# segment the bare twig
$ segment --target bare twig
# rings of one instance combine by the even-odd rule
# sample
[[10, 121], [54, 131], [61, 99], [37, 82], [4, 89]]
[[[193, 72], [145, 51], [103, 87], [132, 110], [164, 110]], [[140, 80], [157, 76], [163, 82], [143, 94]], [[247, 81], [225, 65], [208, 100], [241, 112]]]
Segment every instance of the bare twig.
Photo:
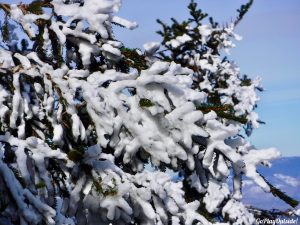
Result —
[[0, 3], [0, 8], [6, 12], [6, 13], [10, 13], [10, 5], [5, 3]]

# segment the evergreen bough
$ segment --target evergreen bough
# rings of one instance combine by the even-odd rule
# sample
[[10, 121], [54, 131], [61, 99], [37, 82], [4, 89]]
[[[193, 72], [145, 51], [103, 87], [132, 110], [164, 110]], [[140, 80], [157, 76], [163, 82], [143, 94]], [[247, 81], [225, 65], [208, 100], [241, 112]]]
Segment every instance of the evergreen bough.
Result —
[[[258, 98], [255, 91], [262, 90], [259, 80], [240, 75], [239, 68], [223, 54], [234, 46], [232, 39], [241, 39], [233, 30], [250, 8], [252, 1], [242, 6], [236, 19], [227, 25], [222, 27], [211, 18], [205, 23], [207, 15], [199, 10], [194, 0], [188, 5], [191, 18], [181, 23], [172, 18], [172, 24], [168, 25], [158, 19], [163, 29], [158, 32], [163, 38], [162, 43], [146, 43], [143, 51], [125, 47], [113, 34], [113, 25], [134, 29], [137, 24], [114, 15], [120, 8], [120, 0], [36, 0], [29, 4], [0, 4], [4, 14], [1, 24], [0, 81], [0, 224], [115, 224], [155, 224], [160, 225], [175, 224], [253, 224], [256, 216], [263, 215], [272, 216], [272, 213], [247, 207], [241, 202], [243, 175], [253, 180], [264, 190], [272, 193], [294, 207], [299, 203], [273, 186], [255, 170], [258, 164], [270, 165], [269, 161], [279, 157], [279, 152], [274, 148], [257, 150], [243, 137], [243, 129], [248, 136], [261, 122], [254, 111]], [[232, 190], [228, 185], [230, 178], [233, 184]]]

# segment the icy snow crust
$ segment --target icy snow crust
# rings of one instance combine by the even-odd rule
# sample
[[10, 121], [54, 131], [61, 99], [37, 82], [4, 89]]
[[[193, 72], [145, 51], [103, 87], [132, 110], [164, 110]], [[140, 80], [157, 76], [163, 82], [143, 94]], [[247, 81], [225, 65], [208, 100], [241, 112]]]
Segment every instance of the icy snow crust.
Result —
[[[196, 108], [197, 104], [206, 103], [207, 93], [200, 90], [214, 91], [206, 74], [199, 90], [192, 88], [193, 78], [193, 71], [177, 64], [155, 60], [149, 61], [149, 68], [138, 72], [134, 70], [128, 73], [122, 73], [112, 69], [90, 73], [88, 69], [91, 55], [101, 53], [113, 63], [123, 57], [120, 50], [122, 43], [111, 40], [111, 23], [117, 23], [131, 29], [137, 25], [113, 15], [120, 7], [120, 0], [85, 0], [83, 5], [76, 3], [65, 4], [62, 0], [52, 0], [55, 14], [63, 16], [66, 20], [58, 21], [52, 19], [50, 29], [56, 33], [62, 46], [67, 40], [76, 41], [84, 69], [71, 69], [64, 65], [56, 69], [41, 60], [34, 51], [24, 55], [0, 49], [0, 71], [11, 80], [11, 88], [0, 83], [0, 116], [1, 130], [5, 131], [0, 137], [0, 193], [10, 193], [14, 203], [9, 205], [2, 214], [10, 218], [17, 218], [22, 225], [31, 224], [129, 224], [133, 219], [141, 224], [173, 225], [180, 224], [213, 224], [198, 211], [201, 205], [210, 213], [220, 212], [229, 219], [231, 224], [254, 224], [254, 217], [241, 202], [241, 178], [243, 174], [253, 180], [267, 192], [269, 187], [256, 171], [256, 165], [267, 162], [279, 156], [279, 152], [274, 149], [255, 150], [252, 145], [239, 135], [243, 127], [240, 123], [224, 119], [220, 119], [214, 111], [204, 114]], [[219, 94], [223, 94], [222, 103], [233, 104], [232, 96], [240, 100], [235, 106], [236, 116], [248, 113], [248, 120], [252, 122], [254, 128], [258, 127], [257, 116], [253, 109], [258, 99], [254, 89], [259, 86], [259, 80], [255, 81], [249, 86], [241, 86], [237, 67], [208, 54], [203, 56], [197, 55], [189, 59], [190, 63], [213, 72], [219, 70], [224, 71], [231, 76], [226, 80], [228, 88], [217, 90]], [[25, 14], [14, 4], [10, 15], [14, 20], [22, 25], [32, 38], [37, 34], [32, 23], [40, 18], [49, 19], [50, 15], [39, 15]], [[150, 172], [143, 168], [148, 159], [156, 167], [165, 166], [184, 173], [180, 168], [187, 167], [191, 174], [186, 181], [174, 181], [167, 173], [158, 171]], [[76, 151], [77, 146], [67, 141], [67, 131], [71, 132], [73, 142], [84, 144], [85, 148], [80, 162], [75, 162], [61, 149], [66, 144], [71, 151]], [[203, 195], [203, 199], [187, 201], [183, 187], [184, 182]], [[176, 38], [167, 43], [176, 48], [192, 39], [187, 34]], [[145, 45], [145, 54], [150, 57], [160, 48], [159, 44], [153, 42]], [[233, 35], [233, 27], [229, 27], [224, 35], [224, 49], [234, 46], [228, 38]], [[212, 28], [202, 25], [199, 29], [204, 43], [212, 32]], [[233, 193], [229, 188], [226, 181], [230, 170], [234, 171]], [[44, 49], [50, 48], [49, 35], [47, 29], [44, 35]], [[7, 155], [9, 151], [15, 155], [15, 160], [7, 164]], [[86, 127], [82, 114], [82, 108], [91, 121]], [[54, 162], [60, 172], [49, 171], [49, 167]], [[139, 103], [145, 98], [152, 103], [145, 107]], [[195, 137], [200, 138], [206, 145], [205, 151]], [[31, 128], [33, 136], [26, 136], [26, 130]], [[102, 152], [106, 148], [114, 149], [110, 154]], [[121, 164], [128, 166], [133, 172], [127, 172]], [[47, 136], [48, 124], [51, 128], [51, 136]], [[15, 65], [13, 57], [19, 60], [20, 65]], [[90, 168], [89, 173], [84, 172], [83, 166]], [[101, 41], [97, 40], [96, 34], [101, 34]], [[71, 26], [75, 20], [79, 20], [75, 27]], [[22, 178], [22, 183], [16, 174], [16, 170]], [[84, 24], [89, 24], [89, 29], [84, 28]], [[54, 176], [63, 178], [54, 180]], [[70, 195], [62, 195], [63, 191]], [[64, 118], [68, 119], [69, 127]]]

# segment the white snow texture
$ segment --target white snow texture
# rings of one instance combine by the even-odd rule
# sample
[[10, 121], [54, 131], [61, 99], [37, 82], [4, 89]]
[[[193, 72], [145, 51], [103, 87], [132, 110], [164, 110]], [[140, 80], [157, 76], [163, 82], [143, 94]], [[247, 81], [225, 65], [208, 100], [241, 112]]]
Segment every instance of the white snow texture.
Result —
[[[129, 29], [135, 28], [137, 24], [115, 16], [121, 5], [121, 0], [93, 0], [75, 1], [51, 0], [53, 9], [58, 18], [47, 13], [38, 15], [26, 13], [17, 5], [11, 5], [11, 18], [22, 26], [31, 39], [39, 34], [35, 22], [40, 19], [49, 21], [48, 27], [44, 30], [42, 47], [48, 55], [54, 44], [51, 40], [52, 33], [56, 34], [63, 56], [68, 59], [57, 67], [44, 60], [34, 51], [18, 53], [0, 48], [0, 131], [0, 194], [7, 193], [0, 200], [9, 204], [1, 213], [0, 222], [6, 218], [7, 224], [51, 224], [90, 224], [138, 224], [148, 225], [187, 224], [254, 224], [254, 217], [241, 202], [241, 178], [243, 174], [269, 192], [269, 186], [256, 171], [256, 165], [275, 159], [280, 153], [274, 149], [257, 150], [240, 135], [244, 126], [241, 122], [222, 117], [212, 109], [209, 113], [198, 107], [207, 103], [209, 94], [214, 92], [221, 96], [221, 105], [232, 105], [236, 117], [244, 116], [254, 129], [258, 127], [258, 117], [254, 110], [258, 98], [255, 91], [259, 86], [259, 80], [252, 81], [250, 85], [243, 85], [236, 65], [221, 58], [209, 50], [203, 55], [196, 53], [185, 56], [186, 64], [191, 68], [195, 66], [204, 72], [200, 83], [194, 88], [194, 70], [184, 67], [174, 62], [166, 62], [153, 56], [161, 47], [158, 42], [144, 44], [145, 53], [135, 52], [147, 59], [147, 69], [139, 70], [132, 68], [126, 72], [117, 70], [115, 65], [124, 59], [121, 42], [114, 40], [112, 32], [112, 24], [118, 24]], [[203, 25], [198, 28], [202, 44], [206, 43], [218, 28], [221, 32], [219, 50], [234, 47], [230, 37], [240, 38], [233, 33], [233, 24], [224, 29]], [[189, 34], [183, 34], [165, 43], [171, 48], [178, 48], [193, 40]], [[225, 221], [210, 220], [201, 212], [203, 208], [209, 213], [218, 213], [229, 220]], [[101, 56], [106, 63], [92, 72], [93, 57]], [[211, 79], [217, 73], [225, 86], [217, 89]], [[175, 181], [163, 168], [171, 169], [182, 176]], [[203, 199], [189, 199], [185, 192], [193, 190]], [[233, 171], [233, 191], [228, 187], [229, 171]], [[143, 168], [150, 163], [153, 168], [152, 172]], [[81, 68], [71, 66], [81, 62]], [[66, 49], [66, 44], [74, 47]]]

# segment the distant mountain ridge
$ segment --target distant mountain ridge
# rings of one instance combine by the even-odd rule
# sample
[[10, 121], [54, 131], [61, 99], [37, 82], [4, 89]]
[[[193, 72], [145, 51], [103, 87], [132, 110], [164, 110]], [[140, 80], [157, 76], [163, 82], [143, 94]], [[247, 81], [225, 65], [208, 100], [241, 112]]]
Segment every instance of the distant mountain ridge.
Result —
[[295, 157], [283, 157], [273, 161], [272, 163], [272, 167], [271, 168], [267, 168], [262, 166], [259, 167], [259, 171], [260, 171], [265, 175], [270, 175], [276, 173], [281, 173], [286, 174], [290, 176], [297, 177], [300, 179], [300, 156], [298, 157], [299, 156]]

